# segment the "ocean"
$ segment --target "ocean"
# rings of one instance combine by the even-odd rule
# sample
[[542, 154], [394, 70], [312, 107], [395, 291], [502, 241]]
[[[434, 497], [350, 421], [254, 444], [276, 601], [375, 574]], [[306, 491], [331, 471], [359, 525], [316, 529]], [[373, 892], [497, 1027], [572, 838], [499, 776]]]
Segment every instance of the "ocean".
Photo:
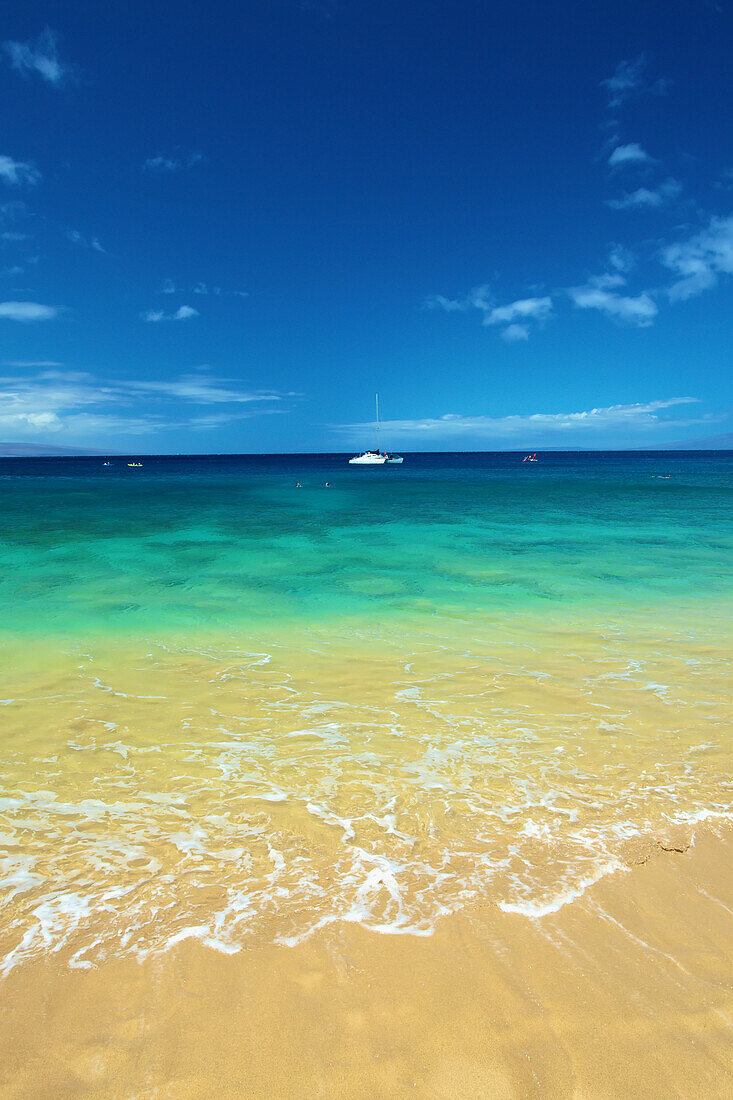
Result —
[[192, 937], [229, 954], [255, 942], [297, 944], [328, 924], [357, 923], [378, 933], [427, 936], [445, 916], [481, 903], [534, 920], [572, 903], [606, 876], [625, 873], [631, 851], [688, 838], [699, 821], [729, 820], [733, 808], [730, 681], [733, 521], [733, 452], [542, 453], [532, 465], [513, 453], [407, 455], [402, 466], [350, 468], [345, 455], [143, 457], [141, 468], [120, 457], [0, 460], [0, 903], [0, 968], [6, 973], [49, 953], [79, 969], [119, 956], [145, 958]]

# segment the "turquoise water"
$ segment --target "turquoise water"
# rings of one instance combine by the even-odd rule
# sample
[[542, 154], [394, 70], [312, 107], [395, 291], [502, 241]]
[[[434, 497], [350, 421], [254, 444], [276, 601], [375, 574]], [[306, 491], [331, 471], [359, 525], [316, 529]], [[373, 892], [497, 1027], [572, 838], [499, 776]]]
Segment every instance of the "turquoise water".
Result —
[[412, 455], [402, 467], [353, 469], [343, 456], [146, 458], [140, 470], [121, 458], [104, 468], [101, 459], [0, 460], [3, 521], [0, 537], [0, 620], [3, 632], [143, 632], [155, 629], [247, 628], [265, 622], [329, 620], [335, 616], [385, 617], [448, 612], [498, 614], [589, 605], [641, 608], [660, 602], [726, 597], [732, 591], [733, 457], [731, 453], [658, 453], [548, 454], [531, 466], [515, 454]]
[[377, 933], [428, 935], [447, 914], [486, 905], [537, 920], [579, 900], [605, 876], [624, 872], [640, 853], [687, 844], [698, 827], [725, 827], [733, 818], [729, 642], [730, 636], [733, 457], [729, 454], [554, 454], [530, 466], [511, 454], [408, 456], [402, 467], [350, 469], [344, 456], [146, 459], [141, 469], [95, 459], [2, 462], [0, 560], [0, 975], [47, 952], [83, 968], [122, 954], [143, 958], [192, 937], [227, 953], [256, 940], [292, 944], [334, 923], [357, 923]]

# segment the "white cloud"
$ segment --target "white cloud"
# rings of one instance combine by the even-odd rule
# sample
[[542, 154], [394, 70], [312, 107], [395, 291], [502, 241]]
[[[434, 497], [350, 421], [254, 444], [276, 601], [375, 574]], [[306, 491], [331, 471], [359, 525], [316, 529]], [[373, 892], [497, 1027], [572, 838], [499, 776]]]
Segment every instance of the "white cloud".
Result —
[[223, 379], [218, 379], [207, 375], [189, 374], [170, 381], [127, 381], [119, 384], [126, 390], [134, 393], [159, 395], [177, 398], [205, 405], [226, 403], [239, 404], [280, 401], [284, 395], [267, 391], [249, 391], [236, 388], [236, 383]]
[[609, 317], [639, 327], [647, 327], [652, 324], [658, 312], [656, 304], [647, 291], [634, 296], [626, 296], [615, 293], [607, 287], [619, 285], [615, 276], [601, 276], [583, 286], [571, 288], [568, 293], [575, 306], [581, 309], [595, 309]]
[[612, 167], [617, 167], [632, 164], [650, 163], [652, 159], [638, 143], [631, 143], [623, 145], [617, 146], [610, 155], [608, 163]]
[[503, 330], [501, 334], [502, 339], [509, 343], [525, 341], [529, 339], [529, 329], [527, 325], [513, 323]]
[[520, 299], [506, 305], [493, 308], [486, 314], [483, 323], [487, 325], [510, 323], [520, 320], [534, 320], [540, 322], [546, 320], [552, 312], [552, 299], [548, 297]]
[[173, 313], [166, 314], [163, 310], [150, 310], [146, 311], [141, 314], [143, 320], [147, 322], [176, 321], [184, 320], [199, 316], [199, 312], [192, 307], [186, 305], [182, 305]]
[[657, 209], [680, 195], [683, 187], [677, 180], [670, 178], [662, 183], [656, 189], [640, 188], [617, 199], [608, 200], [607, 205], [614, 209], [621, 210], [635, 208]]
[[441, 309], [447, 312], [465, 311], [471, 309], [477, 309], [482, 315], [482, 324], [486, 326], [503, 325], [507, 326], [501, 333], [502, 338], [509, 342], [527, 339], [530, 331], [529, 322], [541, 324], [549, 318], [552, 312], [552, 298], [548, 296], [520, 299], [502, 306], [495, 306], [495, 300], [487, 283], [472, 289], [465, 298], [456, 300], [447, 298], [442, 295], [433, 295], [425, 301], [426, 308]]
[[588, 280], [588, 286], [605, 290], [619, 287], [626, 284], [626, 278], [618, 271], [606, 273], [596, 276], [591, 276]]
[[174, 171], [179, 170], [182, 166], [181, 162], [172, 158], [158, 155], [145, 161], [143, 166], [145, 170], [157, 172]]
[[7, 41], [2, 45], [9, 57], [12, 68], [24, 76], [36, 74], [49, 84], [58, 87], [74, 77], [72, 67], [60, 61], [56, 35], [47, 26], [36, 40], [27, 42]]
[[146, 160], [143, 166], [143, 170], [154, 173], [174, 173], [194, 166], [204, 161], [204, 154], [198, 151], [187, 154], [181, 154], [177, 152], [169, 154], [159, 154]]
[[[391, 438], [400, 439], [419, 448], [421, 441], [460, 439], [470, 437], [519, 445], [522, 439], [530, 440], [542, 437], [557, 442], [557, 437], [565, 436], [576, 445], [585, 438], [623, 430], [636, 431], [674, 427], [700, 422], [696, 420], [677, 421], [658, 415], [668, 409], [698, 403], [696, 398], [681, 397], [642, 403], [594, 408], [586, 411], [565, 413], [539, 413], [501, 417], [469, 416], [450, 414], [435, 418], [385, 421], [381, 425]], [[373, 424], [346, 424], [335, 426], [335, 431], [360, 440]]]
[[7, 367], [18, 368], [57, 368], [62, 366], [63, 364], [57, 361], [45, 360], [4, 360], [2, 365]]
[[[241, 290], [227, 290], [215, 285], [210, 285], [202, 281], [198, 281], [193, 287], [191, 293], [198, 295], [212, 295], [218, 297], [225, 296], [245, 298], [249, 296], [249, 292]], [[162, 281], [161, 293], [171, 294], [179, 292], [173, 280], [167, 278]], [[181, 288], [181, 293], [189, 293], [185, 288]]]
[[493, 308], [495, 300], [488, 284], [482, 284], [469, 291], [465, 298], [459, 299], [451, 299], [441, 295], [431, 295], [424, 301], [427, 309], [441, 309], [447, 312], [464, 311], [473, 308], [485, 313]]
[[86, 406], [99, 404], [111, 400], [111, 396], [102, 391], [96, 392], [87, 381], [88, 376], [73, 372], [67, 374], [54, 370], [42, 372], [31, 378], [23, 377], [0, 378], [0, 430], [24, 434], [36, 434], [39, 430], [57, 432], [65, 426], [60, 414], [66, 409], [73, 413]]
[[467, 305], [484, 312], [493, 308], [495, 299], [489, 284], [482, 284], [472, 289], [467, 298]]
[[25, 184], [31, 186], [37, 184], [41, 178], [41, 174], [31, 163], [19, 161], [8, 155], [0, 155], [0, 178], [10, 185], [19, 187]]
[[183, 320], [199, 316], [199, 312], [195, 309], [187, 305], [181, 305], [173, 316], [172, 320]]
[[23, 322], [28, 322], [50, 320], [56, 318], [61, 312], [59, 308], [32, 302], [5, 301], [0, 303], [0, 318]]
[[647, 78], [647, 56], [643, 53], [631, 60], [623, 60], [617, 66], [612, 76], [601, 81], [601, 85], [606, 88], [608, 95], [608, 107], [614, 109], [620, 107], [633, 96], [646, 92], [657, 95], [666, 93], [670, 88], [672, 82], [667, 78], [662, 77], [650, 83]]
[[464, 311], [469, 307], [469, 303], [464, 300], [453, 300], [441, 295], [431, 295], [426, 299], [425, 304], [426, 308], [431, 309], [442, 309], [447, 312], [460, 311]]
[[609, 264], [616, 272], [628, 272], [634, 264], [634, 256], [631, 251], [620, 245], [615, 245], [611, 250], [609, 257]]
[[606, 87], [609, 97], [609, 107], [618, 107], [627, 99], [639, 91], [643, 85], [647, 61], [643, 53], [632, 60], [622, 60], [617, 66], [612, 76], [601, 81], [602, 86]]
[[88, 239], [80, 232], [76, 230], [68, 230], [66, 235], [70, 241], [83, 247], [87, 247], [104, 254], [106, 253], [98, 238], [94, 237]]
[[569, 288], [568, 294], [575, 307], [582, 309], [594, 309], [615, 320], [641, 327], [647, 327], [652, 324], [658, 312], [656, 304], [648, 291], [634, 296], [621, 294], [617, 291], [626, 284], [625, 274], [633, 264], [633, 255], [617, 245], [611, 251], [609, 258], [610, 271], [599, 275], [589, 277], [585, 285]]
[[[88, 373], [44, 368], [31, 375], [0, 377], [0, 434], [25, 437], [60, 433], [78, 442], [93, 442], [96, 437], [108, 445], [112, 432], [121, 435], [148, 435], [172, 428], [197, 431], [213, 429], [228, 421], [287, 410], [287, 406], [280, 404], [286, 395], [244, 390], [235, 382], [191, 375], [164, 382], [150, 382], [130, 380], [100, 381]], [[174, 404], [177, 400], [193, 406], [232, 406], [215, 413], [197, 413], [192, 416], [178, 416]], [[42, 366], [30, 363], [16, 365]]]
[[733, 274], [733, 215], [726, 217], [712, 217], [707, 227], [684, 241], [665, 246], [661, 254], [662, 263], [679, 277], [667, 292], [672, 301], [684, 300], [697, 295], [714, 286], [720, 274]]
[[[26, 205], [23, 201], [16, 199], [9, 202], [0, 203], [0, 223], [14, 227], [18, 227], [26, 217], [28, 212]], [[9, 239], [19, 239], [17, 235]], [[19, 234], [20, 231], [16, 229], [14, 234]]]

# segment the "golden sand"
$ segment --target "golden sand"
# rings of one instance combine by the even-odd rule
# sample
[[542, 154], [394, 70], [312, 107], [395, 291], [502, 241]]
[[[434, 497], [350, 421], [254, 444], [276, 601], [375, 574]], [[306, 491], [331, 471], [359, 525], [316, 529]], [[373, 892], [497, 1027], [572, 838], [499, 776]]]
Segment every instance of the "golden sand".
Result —
[[482, 625], [441, 621], [417, 631], [312, 630], [293, 638], [214, 637], [156, 642], [87, 639], [83, 645], [36, 644], [13, 653], [0, 684], [3, 785], [0, 801], [0, 1095], [10, 1097], [424, 1096], [429, 1097], [722, 1097], [732, 1095], [733, 905], [729, 665], [716, 621], [657, 621], [642, 614], [633, 622]]
[[369, 1097], [571, 1097], [582, 1100], [611, 1097], [728, 1097], [733, 1094], [733, 886], [731, 837], [706, 831], [687, 851], [636, 850], [627, 872], [605, 879], [575, 903], [538, 921], [485, 906], [441, 920], [431, 938], [380, 936], [355, 926], [330, 927], [294, 948], [261, 944], [229, 957], [190, 941], [141, 964], [128, 959], [111, 961], [88, 971], [69, 970], [63, 959], [43, 959], [12, 972], [2, 987], [0, 1087], [8, 1099], [91, 1095], [98, 1098], [276, 1096]]

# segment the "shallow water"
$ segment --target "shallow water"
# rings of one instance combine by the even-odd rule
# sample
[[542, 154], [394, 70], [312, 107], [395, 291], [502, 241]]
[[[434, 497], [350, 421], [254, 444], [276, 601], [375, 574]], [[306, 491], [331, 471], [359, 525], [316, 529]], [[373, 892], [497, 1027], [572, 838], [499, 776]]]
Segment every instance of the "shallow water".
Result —
[[639, 845], [676, 844], [703, 820], [727, 820], [733, 804], [728, 663], [730, 638], [731, 458], [725, 455], [550, 455], [528, 469], [518, 456], [416, 456], [397, 469], [354, 470], [334, 458], [145, 460], [142, 470], [88, 460], [2, 462], [0, 745], [1, 956], [4, 972], [50, 952], [81, 968], [118, 955], [146, 956], [193, 937], [229, 953], [254, 940], [294, 944], [326, 924], [357, 923], [378, 932], [428, 935], [442, 916], [483, 903], [536, 920], [571, 903], [605, 875], [623, 874]]

